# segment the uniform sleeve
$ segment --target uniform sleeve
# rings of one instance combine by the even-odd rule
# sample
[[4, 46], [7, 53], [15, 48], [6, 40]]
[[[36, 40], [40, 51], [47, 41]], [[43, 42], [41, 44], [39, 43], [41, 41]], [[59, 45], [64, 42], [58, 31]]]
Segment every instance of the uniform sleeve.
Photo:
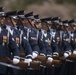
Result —
[[43, 39], [41, 38], [42, 34], [40, 33], [39, 32], [38, 43], [40, 49], [40, 53], [47, 55], [46, 54], [46, 50]]
[[74, 33], [74, 41], [72, 41], [72, 44], [74, 48], [72, 49], [76, 49], [76, 33]]
[[67, 41], [65, 40], [69, 37], [65, 36], [67, 37], [63, 37], [63, 34], [62, 36], [63, 40], [62, 41], [63, 47], [65, 51], [73, 50], [72, 49], [71, 44]]
[[35, 51], [39, 53], [40, 49], [39, 49], [37, 36], [36, 32], [33, 31], [33, 32], [34, 33], [30, 32], [29, 37], [29, 42], [33, 51]]
[[53, 52], [59, 52], [57, 41], [57, 39], [56, 38], [59, 37], [59, 34], [56, 32], [55, 36], [55, 41], [52, 40], [51, 47], [52, 45]]
[[32, 55], [32, 49], [29, 43], [26, 38], [26, 36], [22, 36], [22, 45], [24, 49], [24, 51], [26, 54], [27, 55]]
[[9, 45], [12, 51], [14, 56], [19, 56], [19, 51], [16, 43], [12, 35], [9, 35]]

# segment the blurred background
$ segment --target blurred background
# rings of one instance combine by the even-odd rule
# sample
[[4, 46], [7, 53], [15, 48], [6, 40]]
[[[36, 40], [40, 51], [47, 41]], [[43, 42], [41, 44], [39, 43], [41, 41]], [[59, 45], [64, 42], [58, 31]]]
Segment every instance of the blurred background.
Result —
[[55, 16], [59, 16], [63, 18], [63, 19], [67, 19], [76, 18], [76, 0], [0, 0], [0, 5], [5, 7], [5, 11], [14, 10], [16, 10], [25, 9], [25, 13], [32, 11], [35, 13], [33, 14], [39, 14], [41, 18], [42, 17]]

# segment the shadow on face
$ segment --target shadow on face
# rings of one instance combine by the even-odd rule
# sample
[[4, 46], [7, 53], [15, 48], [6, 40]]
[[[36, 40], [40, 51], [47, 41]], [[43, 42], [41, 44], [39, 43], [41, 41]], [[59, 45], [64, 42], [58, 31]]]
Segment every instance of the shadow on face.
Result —
[[0, 24], [5, 24], [5, 17], [0, 17]]

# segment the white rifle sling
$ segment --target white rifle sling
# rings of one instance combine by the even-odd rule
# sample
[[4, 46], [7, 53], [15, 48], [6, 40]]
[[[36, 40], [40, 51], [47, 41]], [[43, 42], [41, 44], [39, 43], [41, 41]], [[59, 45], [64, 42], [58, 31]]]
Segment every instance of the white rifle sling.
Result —
[[74, 33], [71, 32], [70, 37], [71, 35], [71, 40], [74, 40]]
[[55, 42], [55, 38], [56, 32], [52, 32], [52, 38], [53, 42]]
[[62, 31], [60, 31], [60, 39], [62, 43]]
[[37, 31], [37, 41], [38, 39], [39, 31]]
[[22, 39], [23, 31], [21, 29], [20, 40], [20, 45], [22, 43]]
[[9, 36], [10, 34], [8, 30], [7, 37], [7, 46], [9, 43]]
[[27, 29], [27, 39], [29, 42], [29, 29]]
[[43, 37], [44, 33], [42, 30], [42, 34], [41, 38], [43, 41]]
[[68, 32], [70, 41], [71, 39], [71, 34], [70, 36], [71, 32], [69, 31]]
[[50, 32], [50, 39], [52, 42], [52, 34]]
[[0, 34], [2, 30], [0, 26]]
[[13, 35], [13, 30], [9, 29], [11, 28], [6, 27], [6, 29], [11, 33], [9, 34]]
[[0, 26], [0, 34], [2, 30]]

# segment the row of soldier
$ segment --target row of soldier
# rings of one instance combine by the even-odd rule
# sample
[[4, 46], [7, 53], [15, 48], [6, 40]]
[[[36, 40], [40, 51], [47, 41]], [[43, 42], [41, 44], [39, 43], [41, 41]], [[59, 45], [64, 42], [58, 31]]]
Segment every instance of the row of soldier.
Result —
[[[0, 7], [0, 58], [9, 57], [12, 61], [14, 65], [17, 65], [21, 60], [23, 63], [27, 63], [28, 67], [29, 67], [31, 62], [39, 56], [43, 56], [46, 57], [46, 61], [52, 63], [54, 60], [53, 56], [60, 57], [58, 56], [62, 56], [58, 53], [63, 52], [63, 55], [61, 55], [65, 58], [69, 57], [71, 54], [75, 54], [76, 56], [76, 23], [74, 19], [67, 21], [69, 20], [66, 20], [62, 21], [60, 17], [51, 17], [47, 18], [39, 19], [38, 15], [33, 15], [33, 12], [32, 12], [25, 14], [24, 15], [24, 10], [14, 11], [4, 12], [3, 7]], [[72, 72], [68, 73], [69, 70], [67, 69], [65, 72], [65, 68], [67, 68], [68, 66], [68, 64], [70, 64], [70, 62], [67, 64], [63, 65], [63, 64], [59, 67], [55, 67], [51, 69], [46, 69], [43, 65], [40, 70], [41, 71], [34, 71], [36, 72], [40, 72], [37, 74], [49, 75], [47, 74], [59, 75], [63, 74], [67, 75], [76, 74], [76, 73], [74, 73], [76, 70], [75, 64], [73, 64], [69, 65], [70, 68], [70, 66], [73, 67], [68, 69], [72, 70], [70, 71]], [[17, 75], [18, 73], [18, 75], [23, 73], [24, 74], [25, 74], [30, 71], [29, 70], [26, 72], [22, 72], [26, 70], [22, 70], [12, 69], [11, 70], [6, 67], [2, 65], [0, 65], [0, 72], [2, 75], [6, 75], [6, 73], [12, 75], [12, 74]], [[32, 75], [34, 72], [33, 70]], [[75, 70], [73, 71], [72, 69], [73, 69]], [[55, 60], [57, 60], [56, 58]], [[42, 61], [42, 58], [41, 59]]]

